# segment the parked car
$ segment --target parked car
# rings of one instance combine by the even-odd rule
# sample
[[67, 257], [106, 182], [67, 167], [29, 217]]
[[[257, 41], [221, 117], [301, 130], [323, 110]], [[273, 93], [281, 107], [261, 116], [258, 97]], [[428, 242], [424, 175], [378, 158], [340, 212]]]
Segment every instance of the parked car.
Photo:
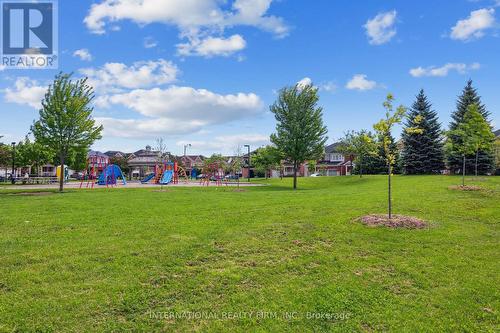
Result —
[[322, 175], [318, 173], [314, 173], [309, 176], [311, 177], [319, 177]]

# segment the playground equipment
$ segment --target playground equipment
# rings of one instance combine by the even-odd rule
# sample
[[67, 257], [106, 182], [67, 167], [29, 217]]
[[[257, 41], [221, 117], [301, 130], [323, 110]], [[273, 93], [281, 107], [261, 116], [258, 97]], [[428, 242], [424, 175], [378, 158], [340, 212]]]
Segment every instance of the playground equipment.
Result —
[[86, 167], [80, 184], [80, 188], [82, 188], [85, 181], [86, 183], [86, 188], [94, 188], [94, 184], [102, 185], [106, 185], [107, 187], [117, 185], [117, 179], [121, 177], [123, 185], [126, 185], [126, 180], [124, 175], [122, 171], [119, 166], [112, 164], [108, 164], [108, 158], [101, 154], [95, 152], [91, 152], [87, 158]]
[[142, 184], [145, 184], [152, 180], [154, 177], [155, 179], [155, 173], [151, 173], [149, 174], [142, 180], [141, 181]]
[[185, 170], [183, 167], [179, 166], [177, 162], [164, 161], [155, 166], [155, 171], [147, 175], [140, 183], [146, 184], [152, 181], [155, 184], [166, 185], [171, 183], [174, 184], [179, 184], [179, 178], [183, 177], [186, 183], [187, 183], [189, 179]]
[[84, 182], [86, 181], [86, 188], [93, 188], [96, 181], [98, 177], [98, 174], [103, 172], [106, 167], [108, 163], [108, 158], [96, 152], [90, 152], [87, 157], [86, 166], [84, 171], [80, 185], [80, 188], [82, 188]]
[[112, 165], [107, 165], [106, 167], [100, 175], [98, 179], [98, 185], [103, 185], [110, 186], [117, 185], [117, 179], [121, 177], [123, 185], [127, 185], [126, 180], [119, 166], [118, 165], [110, 164]]
[[223, 182], [225, 181], [224, 176], [225, 174], [222, 162], [214, 162], [205, 165], [202, 170], [202, 174], [203, 176], [200, 180], [200, 185], [205, 186], [209, 186], [211, 181], [214, 181], [216, 186], [222, 186]]

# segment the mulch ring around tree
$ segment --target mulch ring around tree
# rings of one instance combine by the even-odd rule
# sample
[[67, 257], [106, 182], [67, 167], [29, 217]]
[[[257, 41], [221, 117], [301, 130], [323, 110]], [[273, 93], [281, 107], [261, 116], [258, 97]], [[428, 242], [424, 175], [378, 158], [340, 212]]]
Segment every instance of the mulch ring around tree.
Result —
[[391, 219], [388, 218], [388, 215], [382, 214], [369, 214], [358, 219], [365, 225], [372, 227], [383, 226], [390, 228], [395, 228], [418, 229], [422, 229], [427, 227], [428, 223], [422, 220], [415, 217], [400, 215], [392, 215]]
[[449, 189], [451, 190], [468, 191], [479, 191], [483, 190], [483, 188], [479, 186], [473, 185], [463, 185], [457, 186], [458, 185], [454, 186], [450, 186]]

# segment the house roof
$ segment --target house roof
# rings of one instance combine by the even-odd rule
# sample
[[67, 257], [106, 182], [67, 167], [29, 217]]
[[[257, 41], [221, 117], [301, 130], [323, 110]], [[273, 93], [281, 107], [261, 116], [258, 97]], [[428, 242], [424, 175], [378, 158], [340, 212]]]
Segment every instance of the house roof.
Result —
[[494, 134], [496, 137], [500, 137], [500, 129], [499, 129], [495, 131], [494, 130]]
[[338, 142], [331, 144], [325, 147], [325, 153], [334, 153], [338, 152], [337, 150], [340, 145], [340, 143]]
[[107, 157], [112, 157], [117, 155], [119, 154], [123, 156], [126, 156], [127, 154], [120, 151], [108, 151], [103, 154], [109, 156]]
[[133, 158], [131, 158], [128, 162], [128, 164], [140, 164], [138, 165], [145, 164], [155, 164], [159, 161], [158, 160], [156, 156], [137, 156]]
[[88, 157], [93, 156], [103, 157], [108, 158], [109, 156], [98, 151], [94, 151], [90, 150], [87, 155]]

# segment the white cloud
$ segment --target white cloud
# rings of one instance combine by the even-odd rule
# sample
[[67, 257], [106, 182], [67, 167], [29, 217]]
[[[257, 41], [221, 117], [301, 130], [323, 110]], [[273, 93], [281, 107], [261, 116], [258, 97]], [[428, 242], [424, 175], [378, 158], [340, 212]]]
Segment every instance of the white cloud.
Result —
[[[287, 35], [289, 30], [282, 18], [266, 14], [273, 0], [234, 0], [231, 6], [224, 1], [216, 0], [206, 0], [202, 1], [190, 0], [104, 0], [100, 2], [92, 5], [87, 16], [84, 21], [90, 31], [97, 34], [102, 34], [106, 32], [108, 24], [124, 20], [130, 20], [140, 25], [146, 25], [152, 23], [161, 23], [175, 26], [179, 29], [181, 37], [188, 39], [188, 43], [179, 44], [179, 53], [184, 52], [188, 55], [207, 55], [203, 52], [196, 52], [197, 44], [192, 41], [208, 42], [207, 48], [225, 48], [225, 52], [211, 54], [213, 55], [225, 54], [235, 48], [242, 49], [242, 37], [237, 41], [235, 35], [228, 38], [223, 38], [224, 29], [236, 26], [252, 26], [272, 33], [279, 38]], [[226, 42], [224, 46], [214, 46], [210, 44]], [[228, 40], [239, 45], [227, 45]], [[185, 48], [195, 50], [188, 53]]]
[[96, 117], [95, 119], [98, 124], [102, 124], [104, 128], [104, 135], [109, 137], [132, 138], [149, 138], [161, 136], [171, 136], [191, 134], [202, 129], [203, 124], [195, 121], [179, 121], [166, 118], [140, 119], [120, 119], [105, 117]]
[[197, 55], [208, 57], [220, 55], [224, 56], [228, 56], [236, 52], [243, 50], [246, 46], [246, 42], [241, 35], [235, 34], [228, 38], [208, 37], [204, 39], [200, 39], [196, 37], [190, 38], [188, 43], [182, 43], [177, 45], [179, 54], [184, 56]]
[[312, 84], [312, 79], [308, 77], [305, 77], [296, 83], [297, 86], [302, 89], [306, 87], [307, 86], [311, 86]]
[[467, 41], [480, 38], [484, 36], [485, 30], [489, 29], [493, 27], [495, 23], [495, 9], [491, 8], [489, 9], [481, 9], [471, 12], [469, 17], [467, 19], [459, 20], [453, 28], [452, 26], [450, 38], [457, 40]]
[[384, 44], [388, 42], [395, 36], [397, 32], [394, 26], [396, 22], [397, 13], [395, 9], [393, 11], [382, 13], [380, 13], [372, 19], [369, 19], [364, 26], [367, 35], [369, 39], [369, 43], [373, 45], [379, 45]]
[[80, 50], [76, 50], [73, 54], [74, 57], [78, 57], [79, 58], [83, 61], [92, 61], [93, 57], [89, 51], [88, 49], [78, 49]]
[[321, 84], [319, 88], [321, 89], [320, 90], [329, 92], [333, 92], [337, 90], [337, 85], [333, 82], [328, 82]]
[[176, 81], [179, 70], [176, 65], [169, 61], [162, 59], [155, 61], [144, 61], [136, 62], [129, 66], [122, 63], [107, 63], [99, 68], [86, 68], [79, 71], [82, 75], [89, 77], [89, 83], [97, 90], [102, 92], [111, 91], [118, 92], [124, 88], [130, 89], [145, 88], [157, 85], [161, 85], [171, 83]]
[[152, 37], [147, 37], [145, 38], [144, 39], [144, 47], [149, 49], [150, 48], [154, 48], [158, 46], [158, 42]]
[[465, 74], [472, 70], [478, 70], [482, 66], [478, 63], [474, 63], [469, 65], [462, 63], [448, 63], [443, 66], [439, 67], [433, 66], [425, 68], [421, 67], [414, 68], [409, 71], [413, 77], [444, 77], [448, 75], [450, 71], [455, 71], [460, 74]]
[[173, 86], [165, 89], [155, 88], [148, 90], [140, 89], [121, 94], [117, 94], [106, 97], [108, 105], [122, 105], [148, 117], [154, 117], [176, 119], [179, 121], [195, 121], [205, 125], [214, 124], [221, 122], [228, 122], [233, 120], [256, 115], [262, 113], [262, 101], [258, 96], [252, 93], [247, 94], [243, 93], [224, 95], [217, 94], [204, 89], [196, 89], [189, 87], [181, 87]]
[[140, 114], [144, 117], [140, 119], [119, 119], [102, 117], [98, 118], [99, 122], [105, 126], [105, 135], [125, 138], [136, 137], [141, 138], [159, 136], [172, 136], [199, 132], [207, 126], [227, 123], [235, 120], [253, 117], [263, 114], [263, 104], [260, 98], [252, 93], [247, 94], [243, 93], [224, 95], [217, 94], [204, 89], [196, 89], [189, 87], [181, 87], [173, 86], [165, 89], [155, 88], [148, 90], [138, 89], [125, 93], [100, 96], [96, 99], [96, 105], [102, 108], [117, 105], [123, 106]]
[[367, 75], [363, 74], [357, 74], [353, 76], [353, 77], [346, 85], [347, 89], [364, 91], [369, 90], [371, 90], [377, 87], [378, 85], [375, 81], [371, 81], [367, 79]]
[[210, 154], [215, 152], [230, 155], [237, 153], [238, 148], [240, 148], [240, 153], [246, 153], [246, 149], [242, 148], [245, 144], [249, 144], [252, 150], [253, 149], [270, 144], [269, 135], [257, 134], [240, 134], [236, 135], [231, 135], [217, 136], [206, 141], [194, 140], [185, 140], [177, 141], [176, 144], [178, 147], [182, 147], [187, 144], [191, 144], [192, 145], [190, 149], [197, 152]]
[[14, 103], [22, 105], [27, 105], [33, 108], [37, 109], [41, 109], [41, 102], [44, 97], [48, 87], [39, 84], [36, 80], [32, 80], [26, 77], [19, 77], [16, 81], [13, 88], [6, 88], [4, 91], [4, 97], [7, 102]]

